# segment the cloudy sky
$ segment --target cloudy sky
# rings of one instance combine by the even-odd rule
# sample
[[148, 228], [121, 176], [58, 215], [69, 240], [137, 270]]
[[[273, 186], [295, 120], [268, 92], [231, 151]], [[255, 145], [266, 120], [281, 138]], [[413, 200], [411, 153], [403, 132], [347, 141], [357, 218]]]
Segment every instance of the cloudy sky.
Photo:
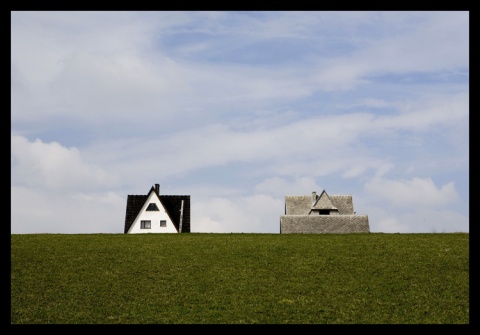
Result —
[[191, 195], [191, 232], [226, 233], [278, 233], [286, 195], [306, 195], [324, 190], [331, 195], [351, 194], [356, 214], [368, 214], [371, 232], [396, 233], [469, 232], [469, 12], [459, 11], [382, 12], [282, 11], [253, 12], [215, 11], [122, 11], [84, 12], [12, 11], [11, 20], [11, 233], [123, 233], [127, 194], [145, 194], [158, 182], [161, 194]]

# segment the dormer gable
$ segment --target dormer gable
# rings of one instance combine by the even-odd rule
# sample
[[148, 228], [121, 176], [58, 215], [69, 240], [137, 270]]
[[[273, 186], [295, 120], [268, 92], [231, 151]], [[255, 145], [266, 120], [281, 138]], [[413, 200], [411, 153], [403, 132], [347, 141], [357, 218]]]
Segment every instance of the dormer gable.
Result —
[[324, 189], [318, 198], [317, 196], [314, 200], [312, 195], [312, 205], [311, 209], [322, 210], [327, 209], [332, 210], [330, 209], [338, 210], [336, 206], [334, 206], [331, 199], [328, 195]]

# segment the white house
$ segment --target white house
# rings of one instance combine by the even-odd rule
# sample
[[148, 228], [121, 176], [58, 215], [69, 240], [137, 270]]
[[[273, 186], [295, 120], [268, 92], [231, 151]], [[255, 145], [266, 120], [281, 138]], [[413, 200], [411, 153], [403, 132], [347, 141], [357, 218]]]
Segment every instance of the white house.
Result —
[[186, 233], [190, 232], [190, 195], [160, 195], [160, 185], [155, 183], [155, 187], [152, 186], [147, 195], [128, 195], [127, 200], [124, 231], [125, 234], [146, 233]]

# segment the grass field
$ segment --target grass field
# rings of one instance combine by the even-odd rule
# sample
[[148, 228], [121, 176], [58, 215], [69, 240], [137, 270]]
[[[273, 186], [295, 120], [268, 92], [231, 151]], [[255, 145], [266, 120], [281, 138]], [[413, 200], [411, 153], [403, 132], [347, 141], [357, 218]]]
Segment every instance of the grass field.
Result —
[[135, 235], [113, 234], [51, 234], [11, 235], [11, 324], [469, 324], [469, 233], [452, 234], [297, 234], [191, 234], [149, 234]]

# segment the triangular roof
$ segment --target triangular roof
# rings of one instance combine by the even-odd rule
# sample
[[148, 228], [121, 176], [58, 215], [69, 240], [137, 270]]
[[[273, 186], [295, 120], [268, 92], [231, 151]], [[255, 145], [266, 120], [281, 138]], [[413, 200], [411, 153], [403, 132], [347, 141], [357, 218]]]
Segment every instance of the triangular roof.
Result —
[[324, 189], [321, 194], [312, 205], [312, 209], [333, 209], [338, 210], [338, 208], [333, 204], [331, 199], [328, 195]]
[[159, 195], [153, 186], [152, 187], [147, 195], [128, 195], [127, 198], [126, 214], [125, 219], [124, 233], [127, 233], [145, 203], [149, 198], [152, 192], [157, 196], [161, 204], [162, 204], [176, 229], [179, 231], [181, 202], [184, 201], [183, 208], [182, 229], [181, 233], [190, 232], [190, 195]]
[[352, 196], [350, 195], [328, 195], [325, 190], [318, 196], [316, 196], [314, 202], [312, 195], [304, 195], [300, 196], [296, 195], [287, 195], [285, 198], [285, 215], [308, 215], [312, 209], [337, 209], [340, 215], [350, 215], [354, 214]]

